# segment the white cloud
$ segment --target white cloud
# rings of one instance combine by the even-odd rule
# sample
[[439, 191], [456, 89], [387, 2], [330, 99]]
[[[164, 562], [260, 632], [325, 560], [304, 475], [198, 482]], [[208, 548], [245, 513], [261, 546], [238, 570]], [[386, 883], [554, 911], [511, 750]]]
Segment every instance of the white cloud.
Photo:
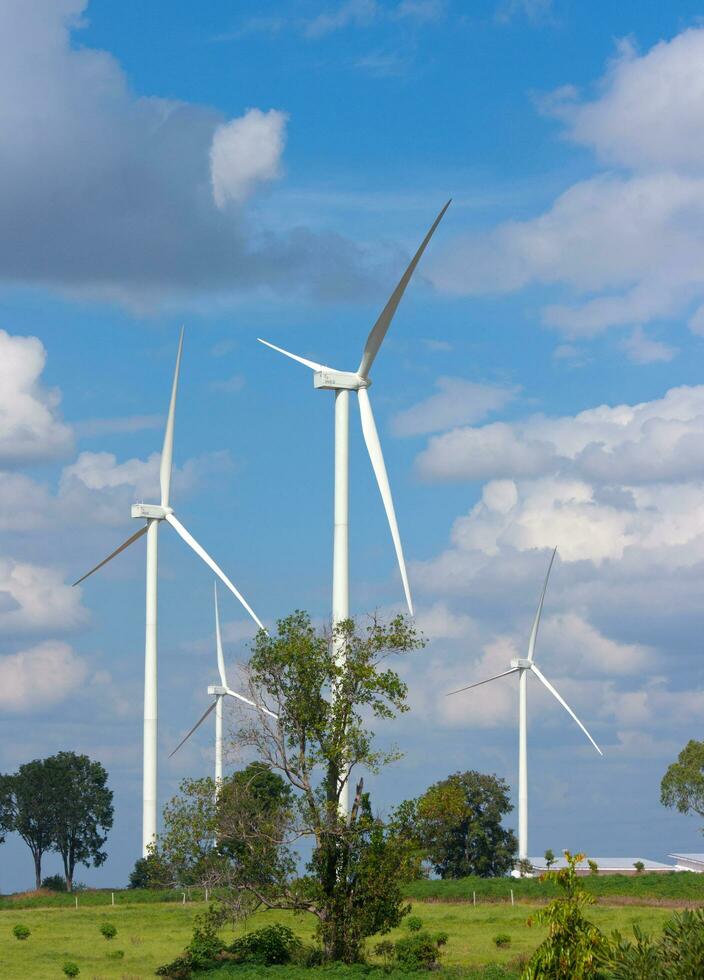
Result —
[[44, 631], [71, 630], [80, 626], [87, 620], [87, 614], [81, 603], [81, 592], [65, 582], [63, 574], [56, 569], [6, 558], [0, 560], [0, 634], [5, 636]]
[[501, 409], [516, 396], [518, 389], [513, 387], [476, 383], [453, 377], [439, 377], [435, 383], [439, 391], [408, 409], [399, 412], [391, 419], [391, 428], [395, 435], [408, 436], [426, 433], [479, 421], [491, 413]]
[[9, 465], [43, 460], [67, 452], [72, 446], [72, 430], [57, 416], [60, 396], [57, 390], [44, 388], [40, 382], [46, 361], [46, 351], [39, 338], [28, 336], [14, 336], [0, 329], [0, 465]]
[[[624, 166], [632, 173], [601, 172], [566, 189], [543, 214], [529, 220], [505, 222], [491, 230], [451, 243], [434, 259], [433, 278], [438, 286], [452, 292], [471, 294], [514, 291], [533, 283], [568, 287], [574, 298], [542, 306], [541, 321], [569, 337], [591, 337], [615, 325], [638, 328], [626, 350], [638, 364], [672, 356], [669, 347], [646, 340], [637, 330], [652, 320], [686, 316], [704, 301], [704, 242], [700, 230], [704, 216], [704, 141], [697, 121], [704, 110], [704, 28], [691, 29], [639, 56], [630, 44], [623, 44], [600, 84], [598, 98], [583, 102], [574, 88], [566, 85], [541, 102], [543, 111], [564, 121], [567, 138], [591, 147], [601, 159]], [[698, 330], [696, 314], [691, 327]]]
[[622, 344], [630, 360], [638, 364], [645, 364], [671, 361], [678, 353], [677, 348], [647, 337], [641, 327], [636, 327], [630, 336]]
[[571, 610], [563, 613], [546, 617], [540, 626], [540, 646], [552, 653], [551, 663], [559, 663], [561, 672], [568, 671], [571, 676], [575, 674], [590, 675], [597, 673], [612, 675], [622, 675], [637, 674], [651, 667], [655, 659], [653, 651], [642, 644], [618, 642], [604, 635], [581, 615]]
[[347, 0], [339, 4], [336, 10], [320, 14], [308, 21], [303, 32], [310, 38], [319, 38], [335, 31], [351, 26], [367, 26], [375, 19], [379, 11], [377, 0]]
[[165, 420], [162, 415], [153, 414], [151, 415], [138, 415], [121, 417], [86, 419], [74, 424], [76, 435], [81, 438], [117, 434], [124, 434], [147, 430], [164, 428]]
[[281, 163], [285, 142], [286, 114], [277, 110], [262, 111], [258, 109], [249, 109], [244, 116], [218, 126], [213, 136], [210, 153], [211, 176], [214, 202], [221, 209], [230, 201], [240, 203], [252, 194], [257, 184], [274, 180], [281, 175]]
[[33, 712], [61, 702], [76, 692], [88, 674], [87, 666], [67, 643], [49, 640], [25, 650], [0, 657], [0, 707], [3, 711], [18, 712], [28, 711]]

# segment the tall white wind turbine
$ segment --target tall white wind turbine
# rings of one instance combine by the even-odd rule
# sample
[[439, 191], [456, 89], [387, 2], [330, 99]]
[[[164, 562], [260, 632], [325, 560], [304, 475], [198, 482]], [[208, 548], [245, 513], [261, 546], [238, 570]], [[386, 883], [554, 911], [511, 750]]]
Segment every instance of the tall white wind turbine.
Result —
[[215, 582], [214, 588], [215, 622], [216, 649], [218, 670], [221, 684], [217, 685], [210, 685], [207, 690], [208, 694], [214, 697], [213, 702], [170, 754], [169, 759], [174, 755], [200, 726], [214, 709], [215, 711], [215, 784], [217, 789], [221, 784], [223, 772], [223, 728], [222, 724], [223, 716], [223, 701], [225, 697], [230, 696], [262, 712], [275, 719], [278, 717], [275, 713], [231, 689], [228, 685], [223, 652], [218, 605], [217, 585]]
[[146, 521], [144, 526], [129, 538], [107, 557], [73, 584], [78, 585], [140, 538], [147, 534], [146, 577], [145, 680], [144, 685], [143, 786], [143, 814], [142, 853], [146, 857], [150, 843], [155, 839], [157, 827], [157, 601], [158, 527], [164, 519], [225, 584], [244, 607], [259, 628], [263, 628], [262, 623], [244, 598], [221, 569], [176, 517], [170, 502], [176, 400], [184, 332], [182, 328], [180, 335], [160, 465], [161, 504], [137, 504], [132, 506], [131, 517]]
[[[408, 610], [413, 616], [413, 607], [398, 527], [386, 469], [368, 392], [371, 383], [369, 373], [407, 286], [423, 253], [449, 205], [449, 200], [438, 215], [403, 275], [368, 336], [357, 372], [340, 371], [296, 355], [259, 338], [260, 342], [310, 368], [314, 373], [314, 388], [335, 391], [334, 515], [332, 611], [333, 626], [349, 618], [349, 391], [357, 392], [362, 432], [383, 502], [398, 562]], [[347, 775], [343, 774], [339, 805], [345, 814], [349, 809]], [[343, 654], [338, 638], [336, 653], [339, 659]]]
[[514, 673], [519, 673], [519, 836], [519, 860], [528, 858], [528, 792], [527, 769], [527, 676], [531, 671], [564, 708], [582, 730], [599, 754], [603, 755], [602, 751], [576, 715], [554, 687], [545, 677], [534, 662], [535, 645], [549, 577], [557, 549], [555, 548], [551, 557], [529, 638], [527, 658], [519, 658], [511, 660], [509, 669], [484, 680], [466, 686], [450, 693], [450, 695], [462, 692]]

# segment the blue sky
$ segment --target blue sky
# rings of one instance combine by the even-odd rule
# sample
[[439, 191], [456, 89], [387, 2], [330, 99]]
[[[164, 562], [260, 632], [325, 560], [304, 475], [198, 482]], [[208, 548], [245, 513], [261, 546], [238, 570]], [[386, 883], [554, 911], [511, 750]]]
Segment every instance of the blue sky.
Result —
[[[704, 710], [700, 585], [704, 564], [704, 388], [700, 384], [704, 307], [704, 38], [699, 5], [503, 0], [359, 0], [251, 4], [61, 0], [0, 0], [0, 566], [0, 771], [64, 748], [83, 750], [106, 764], [117, 797], [107, 865], [78, 874], [89, 883], [123, 883], [140, 849], [144, 554], [141, 543], [77, 590], [69, 584], [131, 532], [130, 503], [153, 496], [178, 328], [187, 325], [177, 419], [174, 503], [180, 518], [221, 563], [267, 624], [296, 607], [324, 621], [330, 612], [332, 399], [313, 389], [308, 372], [256, 344], [257, 336], [342, 368], [355, 369], [365, 337], [411, 254], [448, 196], [454, 199], [409, 289], [374, 368], [373, 396], [420, 624], [430, 643], [405, 670], [413, 712], [379, 736], [399, 743], [406, 757], [371, 788], [382, 810], [457, 769], [492, 770], [515, 784], [517, 691], [510, 679], [448, 701], [445, 691], [501, 670], [524, 649], [550, 549], [558, 547], [536, 659], [605, 749], [601, 760], [560, 707], [530, 686], [530, 852], [563, 848], [655, 858], [700, 847], [697, 821], [662, 810], [659, 778], [687, 740], [698, 735]], [[210, 574], [165, 527], [160, 538], [160, 799], [165, 803], [183, 776], [212, 772], [210, 726], [169, 762], [168, 752], [207, 704], [206, 686], [215, 681]], [[352, 602], [355, 613], [400, 609], [403, 596], [383, 510], [352, 414]], [[10, 839], [0, 851], [0, 890], [27, 887], [32, 865], [25, 845]], [[227, 655], [232, 664], [245, 660], [249, 627], [234, 600], [222, 599]]]

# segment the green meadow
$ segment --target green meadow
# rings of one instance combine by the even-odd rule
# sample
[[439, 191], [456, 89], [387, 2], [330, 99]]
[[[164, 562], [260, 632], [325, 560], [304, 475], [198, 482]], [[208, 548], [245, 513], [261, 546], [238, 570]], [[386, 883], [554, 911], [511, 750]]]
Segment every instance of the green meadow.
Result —
[[[72, 896], [60, 896], [48, 907], [17, 907], [30, 900], [4, 898], [0, 912], [0, 976], [5, 980], [42, 980], [63, 977], [62, 966], [67, 959], [79, 964], [81, 978], [135, 980], [154, 976], [155, 968], [178, 955], [189, 940], [195, 915], [205, 909], [204, 902], [161, 901], [138, 901], [145, 896], [127, 892], [115, 892], [116, 906], [110, 907], [110, 892], [79, 895], [78, 911]], [[443, 901], [415, 902], [413, 912], [421, 917], [427, 929], [447, 931], [449, 937], [443, 958], [448, 974], [466, 977], [483, 975], [474, 971], [488, 964], [504, 965], [513, 976], [519, 958], [529, 954], [545, 935], [543, 929], [528, 922], [538, 903], [520, 902], [494, 902]], [[616, 929], [629, 932], [633, 923], [655, 933], [672, 911], [668, 908], [653, 906], [613, 906], [600, 903], [590, 911], [590, 918], [604, 931]], [[288, 922], [306, 942], [311, 940], [314, 924], [311, 918], [271, 912], [255, 914], [246, 925], [251, 929], [272, 921]], [[306, 971], [296, 968], [277, 968], [273, 974], [286, 973], [286, 980], [322, 973], [355, 976], [362, 973], [358, 968]], [[238, 967], [210, 974], [223, 980], [230, 975], [249, 980], [264, 974], [274, 980], [272, 970]], [[118, 932], [113, 940], [105, 940], [99, 930], [102, 922], [114, 923]], [[501, 931], [512, 936], [509, 948], [497, 949], [492, 939]], [[32, 932], [27, 940], [16, 940], [11, 931], [16, 924], [26, 925]]]

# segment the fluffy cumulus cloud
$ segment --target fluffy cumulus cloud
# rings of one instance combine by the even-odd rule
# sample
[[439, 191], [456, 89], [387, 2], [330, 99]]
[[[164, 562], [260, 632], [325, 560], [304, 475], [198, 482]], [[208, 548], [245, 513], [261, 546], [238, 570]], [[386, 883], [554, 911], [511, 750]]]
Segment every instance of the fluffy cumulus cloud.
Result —
[[120, 64], [110, 54], [78, 44], [83, 16], [90, 13], [87, 0], [5, 0], [0, 6], [0, 222], [0, 265], [4, 282], [46, 285], [65, 292], [119, 300], [141, 309], [217, 295], [224, 301], [237, 290], [265, 287], [276, 290], [305, 289], [327, 295], [351, 295], [373, 281], [365, 255], [354, 246], [334, 236], [299, 227], [278, 234], [252, 231], [246, 219], [245, 199], [279, 172], [285, 132], [285, 114], [269, 107], [255, 108], [229, 121], [210, 107], [132, 93]]
[[72, 445], [71, 429], [58, 416], [59, 392], [42, 386], [41, 377], [46, 363], [46, 352], [39, 338], [28, 336], [13, 336], [0, 328], [0, 466], [39, 461], [65, 453]]
[[[433, 636], [433, 615], [428, 616], [433, 655], [414, 682], [418, 710], [441, 717], [449, 727], [507, 725], [516, 715], [515, 687], [509, 677], [457, 698], [445, 698], [448, 691], [507, 669], [511, 658], [524, 651], [551, 551], [558, 547], [539, 636], [537, 659], [545, 673], [600, 740], [627, 755], [640, 738], [649, 739], [651, 754], [672, 746], [673, 731], [685, 733], [704, 701], [698, 658], [701, 577], [704, 569], [704, 398], [703, 386], [680, 386], [646, 403], [599, 406], [569, 417], [531, 416], [512, 422], [460, 427], [432, 437], [416, 462], [421, 475], [436, 481], [481, 481], [478, 500], [453, 521], [447, 546], [432, 558], [412, 565], [411, 573], [421, 609], [439, 609], [437, 636]], [[462, 621], [463, 629], [443, 631], [442, 622]]]
[[435, 386], [440, 390], [409, 409], [397, 413], [392, 420], [392, 430], [396, 435], [407, 436], [428, 433], [451, 427], [476, 422], [501, 409], [517, 395], [517, 388], [470, 382], [460, 378], [440, 377]]
[[80, 591], [72, 588], [64, 579], [62, 572], [55, 568], [5, 558], [0, 561], [0, 636], [9, 636], [40, 632], [70, 631], [83, 625], [88, 617], [81, 603]]
[[33, 647], [0, 657], [0, 705], [3, 711], [18, 712], [37, 711], [59, 703], [76, 691], [77, 687], [86, 679], [88, 672], [87, 665], [67, 643], [55, 641], [45, 641]]
[[534, 282], [568, 289], [572, 297], [543, 306], [542, 321], [570, 337], [593, 336], [611, 327], [641, 327], [625, 347], [632, 360], [642, 363], [669, 359], [674, 352], [643, 334], [642, 326], [655, 320], [687, 316], [694, 332], [701, 332], [699, 308], [704, 300], [704, 142], [699, 121], [704, 111], [704, 28], [692, 28], [640, 55], [631, 44], [622, 44], [591, 100], [567, 85], [541, 101], [542, 110], [562, 122], [566, 139], [591, 148], [598, 160], [616, 169], [598, 173], [566, 189], [545, 213], [528, 220], [506, 222], [487, 232], [454, 243], [435, 266], [434, 281], [449, 291], [470, 294], [518, 290]]

